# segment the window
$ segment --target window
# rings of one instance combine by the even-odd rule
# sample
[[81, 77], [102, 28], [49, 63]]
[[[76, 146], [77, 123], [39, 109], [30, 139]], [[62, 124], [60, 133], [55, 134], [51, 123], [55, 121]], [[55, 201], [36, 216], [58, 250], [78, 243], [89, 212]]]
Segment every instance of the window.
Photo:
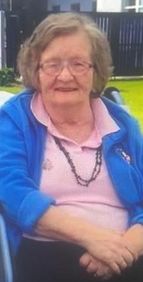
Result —
[[79, 12], [80, 10], [80, 3], [74, 3], [72, 4], [71, 5], [71, 11], [74, 11]]
[[129, 3], [129, 5], [135, 5], [136, 0], [135, 2], [135, 0], [130, 0]]
[[125, 11], [132, 12], [142, 12], [143, 10], [143, 0], [128, 0], [128, 3], [127, 0], [126, 1], [126, 6], [124, 8], [127, 10]]
[[97, 11], [97, 2], [98, 1], [94, 0], [92, 2], [92, 11], [95, 12]]
[[53, 5], [52, 7], [52, 11], [55, 12], [60, 12], [60, 5]]

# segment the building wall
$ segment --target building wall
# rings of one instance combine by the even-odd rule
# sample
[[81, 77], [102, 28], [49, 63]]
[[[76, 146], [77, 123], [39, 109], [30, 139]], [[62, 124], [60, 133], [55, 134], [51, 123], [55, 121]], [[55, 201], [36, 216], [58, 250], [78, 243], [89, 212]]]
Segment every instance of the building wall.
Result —
[[[74, 4], [80, 3], [80, 11], [92, 11], [93, 7], [93, 2], [97, 2], [96, 7], [97, 12], [123, 12], [121, 11], [127, 12], [127, 9], [124, 7], [131, 5], [135, 5], [136, 1], [137, 0], [47, 0], [48, 2], [47, 6], [48, 5], [47, 9], [50, 11], [52, 11], [54, 6], [59, 6], [61, 11], [70, 11], [71, 9], [71, 5]], [[143, 5], [143, 0], [139, 0], [140, 5]], [[143, 11], [143, 8], [140, 8], [140, 11]]]
[[121, 12], [122, 10], [122, 0], [98, 0], [97, 3], [97, 11], [100, 12]]
[[91, 11], [92, 9], [92, 4], [93, 0], [48, 0], [48, 10], [50, 11], [54, 10], [51, 8], [56, 5], [60, 5], [60, 10], [63, 11], [67, 11], [71, 10], [71, 4], [81, 3], [80, 4], [80, 11]]

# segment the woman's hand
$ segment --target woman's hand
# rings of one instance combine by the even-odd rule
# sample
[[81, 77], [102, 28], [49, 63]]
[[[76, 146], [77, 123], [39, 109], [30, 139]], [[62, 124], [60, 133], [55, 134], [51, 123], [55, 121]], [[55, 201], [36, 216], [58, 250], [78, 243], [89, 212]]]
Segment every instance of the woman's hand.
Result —
[[124, 239], [122, 235], [111, 231], [104, 231], [106, 232], [101, 232], [100, 236], [92, 237], [93, 236], [92, 232], [89, 233], [87, 239], [87, 243], [86, 241], [85, 247], [87, 251], [93, 258], [97, 259], [106, 265], [114, 272], [120, 274], [123, 269], [132, 265], [136, 258], [136, 254], [132, 250], [130, 244]]
[[88, 253], [86, 251], [80, 258], [79, 262], [82, 267], [86, 269], [87, 272], [91, 273], [95, 276], [99, 277], [105, 280], [111, 278], [113, 275], [114, 274], [111, 268], [104, 263], [94, 258]]
[[[131, 266], [133, 262], [137, 260], [139, 256], [143, 254], [143, 239], [142, 241], [143, 235], [143, 226], [139, 224], [136, 224], [130, 228], [123, 234], [121, 236], [121, 241], [125, 241], [124, 242], [123, 246], [126, 246], [127, 250], [128, 250], [132, 257], [132, 259], [127, 261], [122, 266], [120, 265], [119, 271], [118, 273], [125, 268]], [[81, 266], [85, 268], [89, 273], [94, 273], [92, 274], [106, 280], [110, 278], [114, 275], [116, 271], [113, 271], [113, 270], [109, 265], [102, 261], [92, 256], [87, 252], [86, 252], [81, 256], [79, 261]], [[109, 234], [107, 233], [106, 232], [107, 239]], [[114, 238], [115, 240], [115, 233], [113, 233]], [[112, 237], [111, 233], [110, 235], [110, 239]]]
[[99, 228], [88, 222], [83, 219], [75, 217], [66, 213], [59, 207], [54, 206], [49, 208], [47, 212], [41, 217], [36, 226], [35, 231], [38, 235], [41, 235], [47, 238], [63, 240], [67, 242], [71, 242], [78, 245], [83, 247], [92, 257], [104, 263], [116, 273], [120, 273], [122, 269], [123, 269], [131, 265], [135, 259], [134, 252], [131, 251], [130, 244], [129, 246], [130, 241], [124, 239], [122, 234], [119, 234], [111, 230], [107, 230], [102, 228]]
[[133, 252], [132, 253], [136, 255], [136, 259], [138, 259], [138, 257], [143, 255], [143, 225], [141, 224], [136, 224], [132, 226], [124, 233], [123, 238], [127, 243], [128, 241], [128, 245], [129, 249]]

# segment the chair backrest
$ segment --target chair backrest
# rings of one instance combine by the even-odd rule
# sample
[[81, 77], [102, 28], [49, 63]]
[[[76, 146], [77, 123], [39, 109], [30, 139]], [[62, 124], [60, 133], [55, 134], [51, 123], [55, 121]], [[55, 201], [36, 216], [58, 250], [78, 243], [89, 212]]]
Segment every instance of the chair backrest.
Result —
[[[3, 217], [1, 213], [0, 215], [0, 282], [13, 282], [13, 271], [11, 258], [9, 246], [6, 230], [4, 218]], [[14, 94], [2, 91], [0, 91], [0, 106], [4, 104], [7, 100], [14, 96]]]
[[106, 87], [104, 90], [103, 95], [108, 98], [112, 101], [120, 105], [123, 105], [123, 101], [120, 91], [115, 87]]
[[0, 213], [0, 282], [13, 282], [13, 275], [12, 264], [9, 247], [6, 230], [5, 223], [2, 215]]
[[8, 92], [2, 91], [0, 91], [0, 107], [2, 105], [8, 100], [15, 95], [13, 94]]
[[129, 107], [125, 104], [121, 94], [119, 90], [117, 89], [119, 88], [113, 87], [112, 86], [110, 87], [105, 88], [103, 92], [103, 96], [104, 96], [109, 99], [113, 102], [114, 102], [119, 105], [126, 111], [129, 113], [130, 112]]

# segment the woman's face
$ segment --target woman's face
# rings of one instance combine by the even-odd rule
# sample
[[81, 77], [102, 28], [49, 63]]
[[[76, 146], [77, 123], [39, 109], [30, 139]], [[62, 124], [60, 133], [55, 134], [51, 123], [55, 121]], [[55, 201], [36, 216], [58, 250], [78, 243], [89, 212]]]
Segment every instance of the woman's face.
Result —
[[91, 59], [91, 45], [86, 33], [81, 31], [71, 34], [59, 36], [52, 40], [51, 42], [41, 55], [40, 62], [41, 67], [39, 69], [39, 77], [40, 89], [43, 101], [45, 105], [60, 106], [68, 106], [74, 105], [80, 103], [89, 103], [89, 97], [93, 82], [93, 69]]

